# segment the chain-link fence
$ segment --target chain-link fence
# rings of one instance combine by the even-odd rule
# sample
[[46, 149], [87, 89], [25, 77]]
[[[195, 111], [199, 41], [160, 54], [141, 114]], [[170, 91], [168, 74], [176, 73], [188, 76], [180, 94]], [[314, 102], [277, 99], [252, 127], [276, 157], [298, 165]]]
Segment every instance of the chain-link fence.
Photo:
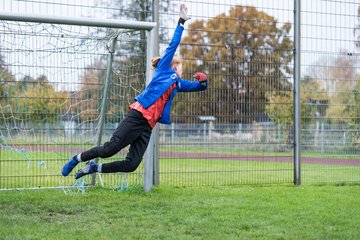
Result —
[[[186, 29], [186, 35], [183, 39], [180, 54], [184, 59], [185, 78], [191, 79], [192, 74], [197, 71], [207, 72], [209, 79], [209, 87], [206, 92], [177, 96], [177, 101], [174, 105], [174, 125], [171, 129], [160, 125], [160, 184], [189, 185], [209, 185], [285, 183], [293, 182], [293, 172], [292, 153], [293, 149], [292, 126], [287, 120], [291, 118], [291, 110], [272, 119], [269, 113], [273, 107], [290, 107], [292, 99], [273, 104], [269, 99], [274, 96], [290, 96], [292, 92], [293, 22], [293, 5], [284, 2], [248, 1], [202, 3], [188, 2], [193, 17]], [[165, 48], [168, 41], [164, 40], [161, 46]], [[162, 137], [171, 135], [171, 139]]]
[[[160, 184], [178, 186], [201, 185], [269, 184], [293, 183], [294, 174], [294, 53], [301, 53], [300, 105], [301, 109], [300, 142], [301, 178], [304, 184], [328, 182], [360, 182], [359, 152], [360, 94], [358, 53], [360, 35], [359, 4], [355, 1], [301, 1], [301, 50], [294, 49], [294, 1], [277, 0], [271, 1], [182, 1], [188, 6], [191, 20], [186, 23], [182, 41], [177, 54], [183, 58], [184, 79], [191, 79], [194, 72], [201, 71], [209, 75], [209, 88], [205, 92], [178, 94], [172, 108], [172, 125], [157, 125], [159, 161], [156, 165]], [[59, 178], [61, 166], [72, 155], [95, 144], [103, 91], [103, 78], [106, 70], [110, 39], [118, 30], [105, 28], [83, 27], [0, 21], [0, 66], [0, 128], [1, 132], [0, 175], [0, 188], [58, 186], [72, 183], [66, 178]], [[105, 130], [102, 136], [102, 142], [108, 139], [126, 112], [135, 95], [145, 87], [146, 32], [142, 31], [122, 31], [118, 38], [113, 65], [113, 76], [107, 108]], [[78, 3], [74, 1], [0, 1], [3, 11], [17, 13], [71, 17], [106, 18], [127, 20], [152, 21], [153, 2], [149, 1], [115, 1], [94, 0]], [[178, 16], [179, 1], [160, 1], [157, 9], [160, 15], [159, 23], [160, 55], [164, 52], [171, 38]], [[142, 167], [128, 179], [136, 184], [141, 184], [143, 172]], [[114, 176], [107, 180], [104, 173], [104, 183], [117, 184]], [[124, 158], [125, 150], [114, 158]]]
[[302, 165], [302, 178], [304, 183], [335, 182], [359, 182], [360, 178], [359, 157], [359, 121], [360, 99], [358, 93], [360, 89], [359, 66], [359, 51], [358, 47], [359, 33], [359, 14], [360, 6], [357, 1], [302, 1], [302, 49], [301, 53], [302, 59], [302, 96], [304, 103], [301, 117], [303, 125], [301, 133]]

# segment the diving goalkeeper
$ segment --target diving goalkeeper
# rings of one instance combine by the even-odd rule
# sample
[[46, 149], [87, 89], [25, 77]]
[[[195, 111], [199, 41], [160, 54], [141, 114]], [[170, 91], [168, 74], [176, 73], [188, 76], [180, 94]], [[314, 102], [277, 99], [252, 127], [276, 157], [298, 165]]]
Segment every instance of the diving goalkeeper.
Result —
[[[206, 90], [208, 84], [207, 77], [204, 73], [198, 72], [193, 75], [198, 81], [181, 80], [182, 72], [182, 61], [180, 57], [174, 56], [177, 48], [180, 43], [185, 22], [189, 19], [186, 6], [181, 3], [178, 23], [171, 41], [164, 54], [161, 58], [157, 57], [151, 59], [151, 63], [155, 70], [152, 80], [145, 89], [145, 90], [135, 97], [135, 102], [130, 105], [127, 117], [122, 120], [113, 134], [110, 140], [103, 145], [95, 147], [74, 156], [62, 167], [62, 176], [68, 176], [78, 163], [83, 162], [88, 162], [85, 167], [81, 169], [75, 174], [75, 178], [78, 179], [86, 175], [98, 172], [106, 173], [123, 172], [131, 172], [135, 171], [141, 162], [144, 154], [149, 142], [152, 131], [157, 122], [165, 124], [170, 124], [170, 111], [172, 102], [175, 95], [179, 92], [193, 92]], [[114, 155], [130, 144], [129, 151], [125, 159], [121, 161], [116, 161], [108, 163], [98, 164], [92, 159], [99, 158], [108, 158]]]

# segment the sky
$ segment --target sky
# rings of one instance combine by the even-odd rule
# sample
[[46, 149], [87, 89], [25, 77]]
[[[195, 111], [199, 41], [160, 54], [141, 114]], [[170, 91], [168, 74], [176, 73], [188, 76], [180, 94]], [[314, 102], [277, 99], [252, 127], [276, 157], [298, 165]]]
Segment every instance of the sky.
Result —
[[[308, 68], [323, 56], [335, 56], [342, 53], [348, 56], [358, 57], [357, 48], [355, 50], [353, 30], [357, 23], [357, 16], [358, 0], [349, 0], [345, 1], [335, 0], [301, 0], [301, 7], [302, 11], [301, 20], [302, 25], [301, 32], [301, 45], [302, 53], [301, 60], [302, 66], [301, 70], [303, 75], [306, 74]], [[51, 15], [51, 16], [74, 17], [109, 18], [117, 10], [115, 6], [111, 6], [105, 10], [100, 5], [96, 6], [97, 0], [43, 0], [39, 1], [7, 0], [0, 0], [0, 7], [2, 12], [8, 12], [20, 14]], [[64, 59], [64, 55], [39, 55], [35, 56], [29, 52], [11, 56], [7, 55], [7, 60], [11, 62], [11, 72], [22, 72], [17, 78], [27, 74], [32, 75], [50, 74], [60, 79], [68, 79], [66, 85], [78, 80], [82, 74], [78, 71], [62, 72], [60, 67], [71, 68], [78, 64], [80, 69], [94, 62], [94, 58], [86, 54], [75, 55], [73, 60]], [[192, 20], [205, 19], [213, 17], [223, 13], [227, 13], [231, 7], [237, 4], [255, 6], [258, 10], [262, 10], [276, 18], [280, 23], [293, 22], [293, 0], [203, 0], [201, 1], [183, 1], [188, 7]], [[27, 49], [36, 49], [38, 44], [56, 45], [69, 44], [59, 41], [55, 43], [48, 43], [40, 41], [27, 38], [18, 39], [13, 36], [9, 38], [0, 35], [2, 47], [7, 44], [18, 45], [25, 44]], [[106, 42], [100, 46], [91, 42], [95, 56], [106, 54]], [[30, 66], [37, 64], [58, 66], [46, 69], [36, 69]], [[85, 49], [75, 47], [71, 50], [85, 53]], [[74, 28], [70, 30], [83, 34], [83, 29]], [[29, 66], [21, 69], [21, 65]], [[49, 30], [55, 32], [55, 28]], [[180, 1], [173, 1], [179, 4]], [[24, 28], [22, 25], [17, 27]], [[4, 26], [0, 24], [0, 28]]]

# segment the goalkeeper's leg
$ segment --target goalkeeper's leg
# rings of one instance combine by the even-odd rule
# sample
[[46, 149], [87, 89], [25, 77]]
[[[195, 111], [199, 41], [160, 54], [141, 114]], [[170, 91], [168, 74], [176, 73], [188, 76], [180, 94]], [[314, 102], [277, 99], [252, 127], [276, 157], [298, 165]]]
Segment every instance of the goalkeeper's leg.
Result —
[[141, 162], [144, 154], [147, 148], [151, 135], [151, 129], [147, 129], [149, 130], [144, 130], [142, 134], [131, 144], [129, 151], [124, 161], [116, 161], [108, 163], [101, 164], [101, 170], [100, 171], [104, 173], [123, 172], [131, 172], [135, 171]]
[[111, 138], [110, 141], [106, 142], [104, 145], [92, 148], [80, 154], [73, 157], [63, 166], [62, 173], [63, 176], [67, 176], [79, 162], [85, 162], [98, 157], [105, 158], [110, 157], [114, 155], [122, 149], [133, 142], [145, 131], [150, 131], [151, 134], [151, 128], [146, 120], [141, 113], [135, 110], [131, 110], [126, 118], [121, 122]]
[[86, 175], [91, 174], [97, 172], [107, 173], [120, 172], [131, 172], [135, 171], [141, 162], [149, 142], [151, 134], [151, 129], [144, 131], [131, 145], [131, 146], [125, 160], [121, 161], [116, 161], [108, 163], [100, 164], [95, 163], [95, 161], [91, 161], [83, 168], [78, 171], [75, 175], [75, 179], [78, 179]]

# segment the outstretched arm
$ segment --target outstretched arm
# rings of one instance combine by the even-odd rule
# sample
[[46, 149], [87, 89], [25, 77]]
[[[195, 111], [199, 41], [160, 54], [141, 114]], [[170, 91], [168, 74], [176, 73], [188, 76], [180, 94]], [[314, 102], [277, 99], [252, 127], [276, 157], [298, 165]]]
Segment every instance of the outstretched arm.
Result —
[[159, 62], [157, 66], [158, 69], [166, 69], [170, 67], [173, 58], [177, 48], [180, 43], [182, 34], [184, 28], [183, 26], [185, 22], [186, 21], [190, 19], [187, 14], [187, 8], [184, 3], [180, 5], [180, 10], [178, 24], [175, 30], [174, 34], [170, 43], [164, 54]]
[[198, 80], [197, 82], [186, 80], [179, 80], [178, 83], [178, 91], [181, 92], [189, 92], [202, 91], [207, 89], [208, 84], [207, 75], [203, 74], [205, 73], [198, 72], [196, 73], [195, 73], [193, 77]]

